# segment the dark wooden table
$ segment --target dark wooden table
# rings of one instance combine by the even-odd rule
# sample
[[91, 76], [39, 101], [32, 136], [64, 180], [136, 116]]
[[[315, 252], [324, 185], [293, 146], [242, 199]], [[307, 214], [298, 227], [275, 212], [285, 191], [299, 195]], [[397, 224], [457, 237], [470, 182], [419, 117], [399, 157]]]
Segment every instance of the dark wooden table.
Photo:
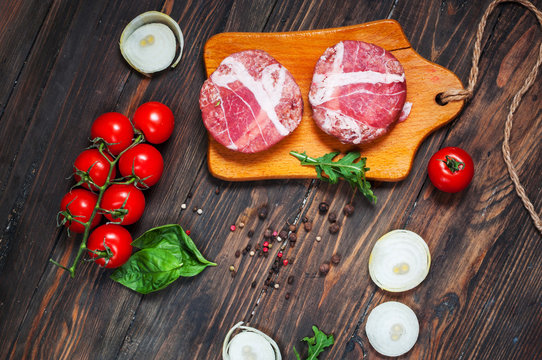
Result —
[[[542, 359], [542, 243], [509, 178], [500, 149], [508, 104], [534, 63], [540, 37], [535, 18], [518, 5], [502, 5], [489, 20], [475, 96], [456, 120], [428, 137], [418, 151], [409, 177], [399, 183], [373, 183], [379, 202], [373, 206], [343, 182], [335, 186], [312, 180], [286, 180], [234, 183], [217, 180], [209, 174], [206, 162], [207, 137], [198, 108], [199, 90], [205, 78], [202, 57], [203, 46], [211, 35], [229, 31], [289, 31], [336, 27], [387, 18], [399, 20], [414, 49], [428, 59], [454, 71], [462, 81], [467, 82], [476, 27], [489, 1], [388, 0], [374, 1], [266, 1], [238, 0], [216, 1], [129, 1], [5, 0], [0, 2], [0, 134], [0, 359], [220, 359], [223, 336], [237, 321], [246, 321], [275, 338], [285, 359], [293, 359], [292, 346], [305, 350], [300, 338], [311, 335], [311, 324], [335, 335], [336, 343], [320, 359], [381, 358], [369, 345], [364, 329], [368, 312], [383, 301], [398, 300], [412, 307], [421, 322], [419, 341], [403, 359]], [[68, 178], [75, 157], [87, 146], [91, 122], [103, 112], [118, 111], [131, 116], [137, 106], [151, 99], [170, 105], [177, 119], [173, 137], [159, 148], [165, 158], [165, 175], [157, 186], [146, 192], [147, 208], [141, 222], [129, 228], [134, 237], [153, 226], [175, 222], [188, 229], [205, 256], [219, 264], [196, 277], [180, 279], [163, 291], [142, 296], [110, 280], [109, 273], [88, 262], [79, 267], [75, 280], [48, 262], [51, 257], [67, 263], [74, 257], [79, 240], [56, 228], [55, 219], [60, 200], [73, 183]], [[148, 10], [162, 10], [178, 21], [185, 35], [186, 45], [180, 66], [149, 80], [130, 69], [119, 54], [118, 43], [122, 28], [137, 15]], [[367, 268], [368, 255], [376, 239], [396, 227], [417, 231], [428, 243], [433, 260], [428, 278], [414, 290], [398, 295], [383, 292], [370, 281]], [[542, 123], [540, 75], [518, 111], [510, 145], [521, 179], [537, 210], [542, 206]], [[474, 179], [468, 190], [452, 195], [437, 191], [427, 178], [426, 168], [429, 157], [443, 146], [459, 146], [471, 153], [477, 167]], [[296, 247], [289, 247], [285, 256], [293, 261], [272, 278], [281, 288], [267, 291], [264, 283], [275, 257], [233, 256], [236, 250], [262, 242], [264, 229], [278, 229], [305, 216], [314, 221], [312, 231], [298, 230]], [[329, 234], [327, 217], [318, 214], [318, 204], [327, 200], [342, 226], [338, 235]], [[326, 277], [318, 275], [318, 267], [336, 252], [343, 258]], [[356, 212], [348, 218], [341, 213], [344, 205], [353, 202]], [[260, 221], [256, 211], [265, 204], [270, 211], [266, 219]], [[242, 222], [246, 226], [231, 233], [230, 225]], [[237, 277], [231, 278], [229, 265], [237, 267]], [[204, 210], [201, 216], [191, 210], [195, 207]], [[295, 276], [294, 284], [286, 284], [289, 276]]]

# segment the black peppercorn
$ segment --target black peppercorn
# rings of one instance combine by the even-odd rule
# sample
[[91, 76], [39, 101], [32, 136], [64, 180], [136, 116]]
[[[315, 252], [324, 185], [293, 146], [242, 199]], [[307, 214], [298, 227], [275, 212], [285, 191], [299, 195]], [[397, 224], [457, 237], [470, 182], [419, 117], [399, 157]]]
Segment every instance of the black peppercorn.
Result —
[[269, 228], [265, 230], [264, 232], [264, 236], [267, 240], [268, 239], [272, 237], [272, 230]]
[[341, 261], [341, 256], [338, 254], [334, 254], [331, 258], [331, 262], [336, 265], [337, 264]]
[[220, 192], [220, 189], [217, 187], [215, 190], [215, 194], [217, 194], [217, 196]]
[[343, 210], [343, 214], [344, 212], [345, 216], [351, 216], [353, 214], [355, 209], [354, 209], [353, 205], [349, 204], [345, 205], [345, 206]]
[[289, 276], [287, 279], [287, 283], [289, 284], [293, 284], [294, 280], [295, 279], [293, 275]]
[[254, 231], [253, 230], [249, 230], [247, 236], [248, 234], [249, 239], [250, 238], [254, 235]]
[[324, 263], [320, 265], [319, 270], [320, 274], [326, 276], [330, 269], [330, 265], [328, 263]]
[[337, 220], [337, 214], [334, 212], [330, 212], [328, 216], [328, 219], [330, 223], [335, 223]]
[[286, 293], [285, 295], [285, 299], [288, 300], [290, 297], [290, 293]]
[[268, 209], [267, 206], [263, 206], [259, 208], [258, 213], [258, 217], [263, 220], [267, 217], [268, 213]]
[[255, 288], [257, 284], [256, 281], [254, 281], [251, 283], [251, 287], [254, 288]]
[[288, 237], [288, 238], [290, 241], [291, 242], [296, 242], [297, 240], [297, 235], [294, 233], [290, 233]]
[[312, 221], [307, 220], [304, 224], [304, 230], [308, 232], [312, 230]]
[[335, 222], [331, 224], [329, 228], [329, 232], [332, 234], [336, 234], [340, 229], [340, 225], [336, 222]]
[[235, 257], [238, 258], [239, 258], [241, 253], [240, 250], [237, 250], [235, 253]]
[[329, 204], [326, 202], [321, 202], [319, 205], [319, 212], [322, 214], [326, 214], [329, 209]]
[[245, 249], [247, 252], [251, 250], [251, 246], [252, 245], [248, 244]]

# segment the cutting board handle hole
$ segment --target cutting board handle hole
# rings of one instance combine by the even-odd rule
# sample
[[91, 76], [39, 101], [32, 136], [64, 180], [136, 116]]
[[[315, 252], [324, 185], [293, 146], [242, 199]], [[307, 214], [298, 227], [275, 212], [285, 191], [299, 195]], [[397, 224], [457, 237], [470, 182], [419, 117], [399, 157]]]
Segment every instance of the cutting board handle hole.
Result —
[[447, 105], [447, 103], [443, 102], [442, 97], [443, 92], [442, 94], [442, 92], [440, 93], [435, 96], [435, 100], [438, 105], [443, 106]]

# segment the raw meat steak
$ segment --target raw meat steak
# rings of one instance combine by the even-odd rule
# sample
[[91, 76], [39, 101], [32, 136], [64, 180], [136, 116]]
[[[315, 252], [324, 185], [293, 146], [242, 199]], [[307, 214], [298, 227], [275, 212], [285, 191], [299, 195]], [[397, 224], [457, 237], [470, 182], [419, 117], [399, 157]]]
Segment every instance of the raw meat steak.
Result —
[[233, 54], [225, 58], [216, 70], [203, 85], [200, 95], [200, 106], [204, 124], [212, 136], [221, 144], [232, 150], [248, 153], [253, 153], [268, 149], [290, 133], [297, 127], [301, 120], [303, 109], [303, 102], [299, 87], [288, 70], [267, 53], [260, 50], [249, 50]]
[[316, 64], [309, 95], [309, 100], [312, 106], [314, 119], [318, 126], [326, 133], [336, 137], [343, 143], [360, 144], [368, 142], [385, 134], [398, 119], [405, 103], [406, 95], [406, 85], [403, 67], [391, 53], [378, 46], [360, 41], [343, 41], [327, 49]]

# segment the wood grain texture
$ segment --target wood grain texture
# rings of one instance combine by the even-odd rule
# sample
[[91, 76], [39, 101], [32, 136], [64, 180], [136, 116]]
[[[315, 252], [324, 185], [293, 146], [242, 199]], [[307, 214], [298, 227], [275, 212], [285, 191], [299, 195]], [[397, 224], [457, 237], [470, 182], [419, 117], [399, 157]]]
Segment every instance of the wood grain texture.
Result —
[[[306, 347], [298, 340], [311, 334], [312, 324], [336, 335], [336, 344], [319, 359], [382, 359], [369, 345], [364, 329], [368, 313], [379, 303], [393, 299], [413, 307], [422, 327], [417, 345], [401, 359], [537, 359], [542, 353], [542, 265], [542, 245], [507, 176], [500, 152], [504, 119], [510, 99], [533, 64], [534, 44], [541, 38], [533, 17], [516, 5], [501, 6], [488, 22], [489, 33], [484, 36], [479, 85], [474, 98], [455, 121], [434, 132], [419, 146], [409, 177], [398, 183], [372, 182], [379, 202], [372, 207], [344, 183], [334, 186], [317, 181], [294, 179], [227, 183], [210, 175], [206, 162], [207, 137], [198, 106], [199, 89], [206, 76], [202, 58], [204, 44], [212, 35], [232, 31], [298, 31], [347, 26], [390, 17], [400, 22], [414, 50], [424, 57], [454, 71], [462, 81], [468, 78], [471, 50], [478, 21], [490, 0], [476, 2], [419, 0], [326, 2], [310, 0], [258, 1], [241, 0], [221, 1], [58, 1], [44, 2], [0, 0], [3, 21], [0, 48], [4, 49], [1, 66], [10, 81], [0, 82], [2, 104], [0, 139], [0, 219], [0, 359], [219, 359], [222, 339], [230, 327], [242, 319], [275, 338], [285, 359], [291, 359], [293, 344], [304, 354]], [[72, 186], [68, 178], [74, 157], [87, 145], [87, 133], [94, 118], [105, 111], [117, 110], [130, 116], [143, 101], [160, 100], [172, 108], [177, 124], [172, 139], [158, 147], [165, 157], [165, 175], [156, 187], [146, 192], [147, 208], [141, 221], [128, 229], [136, 236], [154, 225], [178, 223], [188, 230], [204, 255], [220, 264], [191, 279], [180, 279], [164, 291], [142, 297], [109, 280], [109, 273], [89, 264], [82, 264], [75, 280], [48, 264], [50, 256], [68, 263], [79, 241], [57, 231], [54, 218], [60, 198]], [[187, 43], [180, 67], [148, 79], [132, 71], [124, 62], [116, 45], [124, 24], [146, 10], [163, 10], [179, 21]], [[432, 252], [433, 264], [428, 277], [417, 289], [394, 296], [377, 289], [368, 277], [367, 262], [371, 246], [383, 233], [396, 228], [407, 228], [424, 236]], [[517, 162], [520, 177], [538, 210], [542, 206], [540, 186], [542, 119], [540, 80], [527, 94], [517, 114], [511, 141], [513, 159]], [[425, 167], [430, 156], [442, 146], [460, 146], [473, 155], [477, 170], [472, 184], [466, 191], [453, 195], [437, 192], [427, 179]], [[268, 258], [234, 255], [236, 250], [262, 242], [265, 228], [278, 229], [305, 216], [313, 220], [313, 230], [297, 229], [297, 243], [284, 251], [291, 264], [270, 275], [277, 247]], [[320, 201], [328, 201], [342, 227], [338, 234], [330, 235], [328, 217], [317, 212]], [[341, 253], [342, 260], [325, 278], [317, 274], [319, 265], [335, 253]], [[270, 212], [264, 221], [257, 217], [258, 208], [266, 203]], [[345, 217], [340, 211], [350, 202], [356, 207], [352, 217]], [[267, 289], [263, 282], [269, 277], [280, 284], [279, 290]], [[231, 232], [228, 225], [244, 222], [245, 228]], [[227, 271], [230, 264], [238, 269], [235, 279]], [[18, 29], [22, 39], [14, 38], [10, 29]], [[191, 211], [193, 207], [204, 209], [201, 217]], [[296, 276], [292, 285], [285, 282], [289, 275]], [[256, 235], [246, 236], [252, 228]]]
[[[430, 133], [452, 120], [462, 109], [463, 101], [441, 106], [435, 100], [436, 96], [447, 89], [462, 89], [462, 84], [454, 74], [445, 69], [422, 58], [412, 49], [399, 24], [391, 20], [382, 20], [348, 27], [283, 33], [223, 33], [210, 38], [205, 45], [204, 58], [208, 76], [214, 72], [224, 58], [234, 53], [255, 48], [266, 51], [290, 71], [300, 88], [304, 103], [303, 117], [300, 124], [294, 132], [268, 150], [254, 154], [247, 154], [229, 150], [209, 136], [208, 161], [209, 170], [216, 177], [231, 181], [291, 178], [317, 178], [313, 168], [300, 165], [298, 160], [288, 155], [291, 150], [304, 151], [311, 156], [318, 157], [333, 151], [347, 152], [358, 149], [367, 159], [367, 165], [371, 170], [366, 174], [369, 179], [384, 181], [397, 181], [405, 179], [411, 168], [415, 153], [421, 143]], [[390, 132], [377, 140], [362, 146], [343, 144], [333, 137], [324, 133], [312, 119], [312, 112], [308, 97], [315, 64], [326, 49], [343, 40], [358, 40], [376, 44], [391, 52], [402, 64], [405, 72], [407, 87], [407, 101], [413, 104], [411, 113], [406, 121], [396, 124]]]

